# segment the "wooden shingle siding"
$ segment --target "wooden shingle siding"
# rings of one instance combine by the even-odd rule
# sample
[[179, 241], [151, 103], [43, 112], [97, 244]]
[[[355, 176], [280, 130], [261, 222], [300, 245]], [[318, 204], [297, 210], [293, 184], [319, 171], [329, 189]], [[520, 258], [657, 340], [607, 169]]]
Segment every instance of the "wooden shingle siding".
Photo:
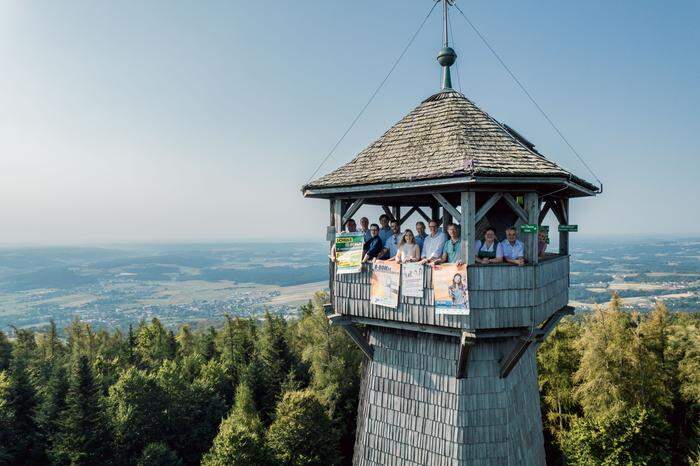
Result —
[[404, 297], [400, 296], [398, 309], [394, 309], [370, 304], [370, 288], [371, 264], [358, 274], [336, 275], [333, 280], [333, 307], [336, 313], [377, 319], [462, 329], [483, 329], [525, 327], [539, 324], [568, 303], [569, 257], [564, 256], [547, 260], [535, 266], [516, 267], [512, 266], [476, 266], [467, 268], [471, 311], [469, 316], [435, 315], [432, 287], [432, 271], [430, 267], [425, 268], [423, 298]]
[[454, 375], [459, 338], [374, 327], [370, 327], [369, 341], [375, 351], [373, 360], [366, 363], [362, 385], [354, 462], [356, 466], [377, 465], [498, 465], [511, 464], [544, 465], [544, 454], [534, 347], [529, 349], [507, 379], [499, 378], [499, 361], [514, 343], [514, 339], [478, 340], [469, 353], [468, 375], [466, 379], [456, 379]]

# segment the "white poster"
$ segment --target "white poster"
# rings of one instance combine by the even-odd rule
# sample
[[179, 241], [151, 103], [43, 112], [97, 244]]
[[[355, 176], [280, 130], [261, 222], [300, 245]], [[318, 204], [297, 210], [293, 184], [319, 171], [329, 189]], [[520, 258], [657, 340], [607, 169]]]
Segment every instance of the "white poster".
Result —
[[371, 279], [370, 300], [371, 304], [383, 306], [396, 309], [398, 306], [398, 302], [400, 275], [400, 264], [394, 261], [377, 260], [373, 265]]
[[424, 265], [416, 263], [403, 263], [401, 271], [401, 277], [402, 281], [401, 285], [402, 295], [409, 297], [423, 298], [424, 286], [423, 287], [424, 277]]

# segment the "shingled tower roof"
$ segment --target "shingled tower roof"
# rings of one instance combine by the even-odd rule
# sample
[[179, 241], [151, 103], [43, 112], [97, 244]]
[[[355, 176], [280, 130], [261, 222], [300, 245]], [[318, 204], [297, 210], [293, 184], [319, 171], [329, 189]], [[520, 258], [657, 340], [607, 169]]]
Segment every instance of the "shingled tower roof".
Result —
[[455, 178], [470, 178], [529, 177], [561, 179], [590, 191], [597, 192], [597, 187], [565, 170], [536, 151], [533, 145], [511, 129], [497, 121], [459, 92], [449, 89], [431, 96], [348, 163], [306, 185], [304, 191], [328, 188], [352, 187], [379, 184]]

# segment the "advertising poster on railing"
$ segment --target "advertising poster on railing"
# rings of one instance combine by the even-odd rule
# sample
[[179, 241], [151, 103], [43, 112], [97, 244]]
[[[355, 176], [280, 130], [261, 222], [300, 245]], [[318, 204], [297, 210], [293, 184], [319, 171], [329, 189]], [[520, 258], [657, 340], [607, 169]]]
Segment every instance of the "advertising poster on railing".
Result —
[[433, 266], [432, 276], [435, 308], [436, 314], [469, 315], [470, 311], [466, 269], [466, 265], [446, 264], [442, 264]]
[[372, 304], [393, 308], [398, 308], [398, 302], [400, 278], [400, 271], [401, 265], [394, 261], [378, 261], [374, 262], [371, 278], [370, 301]]
[[361, 272], [364, 237], [362, 233], [358, 232], [348, 233], [337, 233], [335, 241], [336, 267], [336, 274], [342, 274], [357, 273]]
[[401, 292], [403, 296], [421, 298], [423, 298], [423, 294], [424, 288], [423, 284], [424, 278], [424, 265], [416, 263], [404, 263], [401, 267]]

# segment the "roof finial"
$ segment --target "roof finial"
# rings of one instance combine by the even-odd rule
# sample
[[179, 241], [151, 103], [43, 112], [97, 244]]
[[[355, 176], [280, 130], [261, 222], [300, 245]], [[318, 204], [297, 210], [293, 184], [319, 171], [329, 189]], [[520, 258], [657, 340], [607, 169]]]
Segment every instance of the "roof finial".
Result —
[[441, 88], [443, 91], [448, 90], [452, 90], [450, 67], [455, 63], [457, 56], [456, 52], [449, 45], [449, 19], [448, 10], [450, 5], [454, 3], [454, 0], [442, 0], [444, 13], [443, 16], [443, 47], [439, 52], [437, 58], [438, 62], [443, 68], [442, 81]]

